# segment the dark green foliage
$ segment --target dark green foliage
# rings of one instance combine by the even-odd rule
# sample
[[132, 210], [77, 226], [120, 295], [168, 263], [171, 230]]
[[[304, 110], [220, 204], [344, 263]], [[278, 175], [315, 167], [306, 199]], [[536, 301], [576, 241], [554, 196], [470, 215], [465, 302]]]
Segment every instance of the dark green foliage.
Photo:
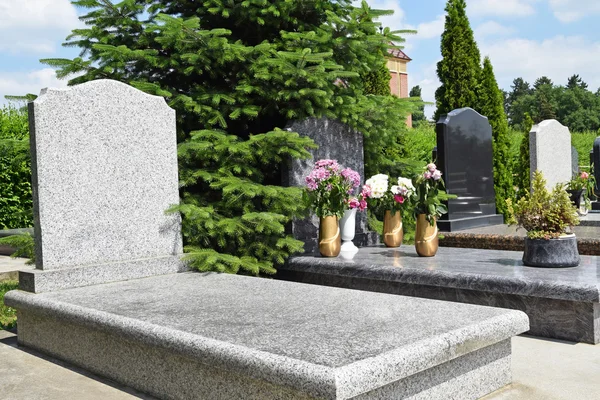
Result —
[[28, 233], [23, 233], [25, 234], [13, 235], [0, 238], [0, 245], [8, 246], [14, 248], [15, 252], [10, 256], [14, 258], [19, 257], [27, 258], [30, 260], [26, 263], [33, 266], [35, 263], [34, 238]]
[[363, 75], [362, 78], [364, 86], [364, 90], [365, 94], [384, 95], [390, 95], [391, 93], [389, 83], [391, 76], [386, 64], [387, 64], [385, 60], [379, 67], [374, 70]]
[[578, 75], [573, 75], [568, 80], [566, 86], [557, 86], [547, 77], [542, 77], [536, 80], [532, 89], [521, 77], [514, 80], [511, 92], [507, 98], [507, 107], [510, 126], [520, 130], [524, 129], [523, 123], [526, 113], [530, 115], [534, 122], [538, 123], [546, 119], [556, 119], [569, 128], [571, 132], [582, 132], [590, 130], [597, 131], [600, 127], [600, 92], [595, 93], [589, 90], [586, 82]]
[[515, 184], [518, 189], [517, 194], [517, 198], [524, 197], [530, 190], [530, 157], [529, 134], [534, 124], [529, 114], [525, 114], [525, 119], [523, 123], [525, 129], [524, 129], [519, 148], [518, 160], [513, 170], [515, 177]]
[[487, 116], [492, 128], [493, 140], [493, 158], [494, 184], [496, 199], [496, 205], [498, 213], [506, 215], [506, 199], [510, 199], [514, 198], [513, 180], [510, 168], [509, 144], [508, 139], [508, 124], [504, 109], [504, 97], [498, 86], [490, 59], [485, 57], [483, 65], [479, 105], [480, 111], [483, 115]]
[[440, 116], [458, 108], [469, 107], [478, 110], [478, 94], [481, 72], [480, 55], [466, 12], [466, 0], [448, 0], [446, 7], [445, 29], [442, 35], [441, 48], [442, 59], [437, 66], [437, 74], [442, 85], [437, 89], [435, 94], [437, 109], [434, 115], [434, 121], [438, 120]]
[[28, 152], [29, 145], [28, 132], [28, 119], [26, 111], [11, 107], [0, 108], [0, 229], [9, 229], [25, 227], [30, 227], [32, 223], [32, 209], [31, 176]]
[[[426, 119], [424, 111], [425, 105], [421, 105], [414, 113], [413, 111], [412, 118], [413, 126], [417, 126], [422, 123], [426, 122]], [[422, 92], [421, 87], [418, 85], [411, 89], [409, 93], [409, 97], [418, 99], [422, 101]]]
[[17, 318], [16, 309], [9, 307], [4, 304], [4, 296], [8, 291], [18, 289], [18, 281], [0, 281], [0, 330], [11, 329], [15, 327]]
[[82, 19], [87, 27], [74, 30], [66, 45], [81, 48], [81, 57], [72, 60], [52, 59], [43, 62], [58, 68], [58, 77], [77, 75], [68, 83], [75, 84], [102, 78], [117, 79], [152, 94], [163, 96], [177, 112], [182, 204], [172, 209], [183, 214], [183, 231], [188, 260], [195, 269], [270, 274], [290, 255], [301, 250], [302, 244], [285, 233], [285, 225], [294, 217], [303, 213], [300, 188], [281, 188], [281, 165], [291, 158], [306, 158], [312, 142], [283, 129], [290, 120], [324, 116], [335, 118], [365, 133], [366, 171], [390, 172], [405, 165], [393, 157], [401, 151], [401, 137], [407, 131], [403, 119], [413, 110], [413, 102], [393, 97], [369, 94], [363, 77], [381, 69], [389, 42], [402, 43], [403, 39], [387, 28], [381, 31], [373, 19], [391, 12], [370, 9], [365, 2], [356, 9], [349, 0], [330, 1], [260, 0], [231, 1], [209, 0], [202, 2], [163, 0], [126, 0], [115, 4], [102, 0], [79, 0], [72, 3], [90, 10]]

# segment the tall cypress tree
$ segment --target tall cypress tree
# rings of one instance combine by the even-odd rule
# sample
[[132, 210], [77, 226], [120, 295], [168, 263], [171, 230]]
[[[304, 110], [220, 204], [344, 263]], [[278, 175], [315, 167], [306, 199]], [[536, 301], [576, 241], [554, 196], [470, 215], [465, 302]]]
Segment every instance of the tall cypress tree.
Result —
[[441, 39], [441, 53], [443, 58], [437, 65], [437, 74], [442, 85], [437, 89], [435, 95], [437, 108], [433, 118], [437, 121], [440, 116], [458, 108], [467, 107], [478, 109], [478, 93], [481, 71], [481, 58], [466, 12], [466, 0], [448, 0], [446, 7], [445, 29]]
[[58, 68], [58, 77], [74, 76], [69, 85], [104, 78], [116, 79], [163, 98], [177, 111], [182, 205], [174, 209], [183, 215], [183, 233], [188, 260], [193, 268], [229, 272], [272, 273], [289, 255], [302, 250], [302, 243], [285, 233], [285, 225], [295, 216], [304, 212], [301, 201], [301, 188], [282, 188], [280, 166], [290, 158], [306, 158], [313, 141], [283, 129], [290, 120], [324, 116], [338, 119], [365, 134], [365, 159], [367, 171], [393, 172], [397, 164], [387, 151], [399, 146], [397, 138], [406, 130], [404, 118], [413, 108], [411, 101], [390, 96], [367, 95], [361, 77], [381, 67], [390, 42], [402, 43], [403, 39], [388, 28], [380, 30], [376, 18], [392, 12], [371, 9], [365, 1], [357, 8], [348, 0], [316, 0], [312, 1], [266, 0], [225, 1], [219, 0], [124, 0], [116, 3], [106, 0], [75, 0], [73, 4], [90, 10], [82, 18], [86, 27], [73, 30], [65, 46], [81, 48], [81, 56], [74, 59], [47, 59], [45, 63]]
[[[413, 126], [417, 126], [423, 122], [426, 122], [426, 119], [424, 111], [425, 106], [421, 105], [412, 115]], [[409, 93], [409, 97], [413, 98], [417, 98], [422, 100], [422, 88], [418, 85], [412, 88]]]
[[480, 93], [480, 111], [483, 115], [487, 116], [492, 128], [493, 140], [493, 157], [494, 183], [496, 198], [496, 206], [499, 213], [506, 215], [506, 198], [514, 199], [513, 181], [510, 169], [508, 129], [508, 123], [504, 108], [504, 97], [502, 92], [498, 86], [489, 57], [485, 57], [483, 65]]

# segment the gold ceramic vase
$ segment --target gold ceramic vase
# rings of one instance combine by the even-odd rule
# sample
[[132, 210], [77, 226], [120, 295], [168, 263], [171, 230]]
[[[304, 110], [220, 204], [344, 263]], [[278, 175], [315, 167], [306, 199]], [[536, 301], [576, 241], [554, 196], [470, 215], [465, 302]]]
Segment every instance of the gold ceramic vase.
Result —
[[400, 211], [396, 211], [392, 216], [392, 211], [385, 211], [384, 217], [383, 232], [383, 238], [384, 242], [387, 247], [397, 247], [401, 246], [403, 238], [403, 228], [401, 215]]
[[339, 255], [341, 247], [341, 237], [338, 220], [337, 216], [328, 216], [320, 218], [319, 237], [319, 250], [321, 255], [325, 257], [336, 257]]
[[419, 256], [424, 257], [434, 257], [438, 249], [438, 234], [437, 223], [434, 216], [434, 222], [432, 226], [427, 219], [426, 214], [419, 214], [417, 217], [415, 239], [415, 248]]

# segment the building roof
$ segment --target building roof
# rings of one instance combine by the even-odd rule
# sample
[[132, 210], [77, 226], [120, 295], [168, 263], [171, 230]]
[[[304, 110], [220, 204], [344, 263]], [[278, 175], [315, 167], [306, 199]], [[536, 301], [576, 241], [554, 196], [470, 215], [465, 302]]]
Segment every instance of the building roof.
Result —
[[412, 59], [405, 54], [401, 49], [395, 48], [389, 48], [387, 51], [389, 56], [400, 59], [411, 61]]

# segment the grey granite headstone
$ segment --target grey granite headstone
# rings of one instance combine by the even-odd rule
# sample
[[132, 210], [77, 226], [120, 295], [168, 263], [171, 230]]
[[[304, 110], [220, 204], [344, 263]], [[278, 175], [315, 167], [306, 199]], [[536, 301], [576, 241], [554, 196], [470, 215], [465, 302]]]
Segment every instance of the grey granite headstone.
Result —
[[437, 138], [437, 165], [442, 172], [448, 193], [459, 197], [448, 201], [448, 213], [437, 223], [442, 231], [454, 231], [483, 226], [503, 224], [503, 216], [496, 214], [493, 168], [492, 129], [488, 119], [470, 108], [461, 108], [441, 117], [436, 126]]
[[[335, 159], [345, 167], [351, 168], [359, 173], [361, 177], [361, 184], [365, 183], [364, 168], [363, 134], [355, 131], [346, 125], [334, 120], [323, 118], [310, 118], [305, 120], [292, 122], [286, 128], [312, 139], [320, 147], [311, 151], [313, 158], [308, 160], [291, 160], [283, 171], [283, 184], [287, 186], [305, 186], [305, 178], [313, 168], [315, 161], [322, 159]], [[291, 225], [291, 232], [295, 238], [305, 242], [305, 253], [314, 253], [319, 249], [317, 244], [319, 220], [315, 215], [309, 218], [301, 220], [295, 220]], [[368, 231], [366, 214], [359, 212], [357, 215], [356, 234], [354, 242], [358, 247], [377, 244], [378, 240], [378, 233]]]
[[174, 272], [184, 269], [178, 256], [182, 251], [179, 215], [165, 215], [168, 206], [179, 203], [175, 114], [162, 97], [152, 96], [120, 82], [108, 80], [96, 80], [66, 89], [44, 89], [36, 100], [29, 104], [37, 271], [21, 274], [22, 289], [38, 292]]
[[530, 170], [532, 179], [534, 171], [541, 171], [547, 182], [547, 188], [552, 189], [557, 183], [566, 183], [570, 181], [572, 176], [571, 141], [571, 135], [568, 128], [564, 126], [556, 120], [546, 120], [532, 127], [529, 135], [530, 141]]
[[574, 177], [578, 175], [579, 175], [579, 157], [577, 149], [573, 146], [571, 146], [571, 156], [572, 172], [572, 176]]

